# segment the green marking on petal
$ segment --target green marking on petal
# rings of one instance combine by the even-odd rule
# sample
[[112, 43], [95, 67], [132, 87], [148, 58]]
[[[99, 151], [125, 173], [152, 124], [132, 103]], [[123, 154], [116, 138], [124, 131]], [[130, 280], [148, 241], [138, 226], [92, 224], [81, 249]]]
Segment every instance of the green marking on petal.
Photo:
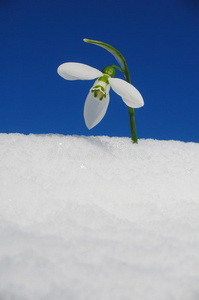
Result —
[[94, 92], [94, 97], [96, 98], [98, 94], [98, 90], [92, 90], [93, 94]]
[[100, 90], [105, 93], [105, 88], [100, 85], [97, 85], [93, 87], [92, 90], [92, 91], [95, 90]]
[[99, 76], [98, 80], [106, 83], [107, 84], [109, 84], [108, 77], [110, 76], [106, 75], [104, 75], [100, 77]]
[[92, 94], [93, 92], [94, 97], [99, 99], [100, 101], [104, 99], [102, 98], [106, 98], [106, 94], [105, 89], [104, 87], [100, 85], [98, 85], [94, 86], [91, 90]]

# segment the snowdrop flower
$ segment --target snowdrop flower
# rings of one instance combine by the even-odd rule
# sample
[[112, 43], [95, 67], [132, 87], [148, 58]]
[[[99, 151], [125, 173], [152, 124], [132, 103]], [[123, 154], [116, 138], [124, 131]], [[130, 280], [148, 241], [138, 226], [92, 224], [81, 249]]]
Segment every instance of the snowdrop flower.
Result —
[[121, 96], [125, 104], [129, 107], [138, 108], [144, 105], [144, 102], [142, 97], [138, 90], [128, 82], [118, 78], [114, 78], [116, 72], [113, 66], [108, 66], [103, 69], [102, 72], [94, 68], [84, 64], [78, 63], [74, 63], [68, 62], [60, 65], [57, 70], [58, 74], [62, 77], [67, 80], [88, 80], [97, 79], [94, 84], [90, 90], [85, 102], [84, 109], [84, 117], [86, 126], [90, 129], [97, 125], [101, 121], [105, 114], [107, 110], [109, 102], [109, 96], [110, 86], [114, 91], [114, 92]]

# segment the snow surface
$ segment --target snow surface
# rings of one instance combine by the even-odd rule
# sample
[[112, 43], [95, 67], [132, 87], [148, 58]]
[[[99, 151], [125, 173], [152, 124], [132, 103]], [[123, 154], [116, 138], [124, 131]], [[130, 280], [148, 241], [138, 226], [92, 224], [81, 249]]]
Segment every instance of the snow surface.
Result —
[[199, 300], [199, 144], [174, 141], [140, 140], [138, 145], [132, 144], [129, 138], [45, 135], [0, 134], [0, 300], [146, 300]]

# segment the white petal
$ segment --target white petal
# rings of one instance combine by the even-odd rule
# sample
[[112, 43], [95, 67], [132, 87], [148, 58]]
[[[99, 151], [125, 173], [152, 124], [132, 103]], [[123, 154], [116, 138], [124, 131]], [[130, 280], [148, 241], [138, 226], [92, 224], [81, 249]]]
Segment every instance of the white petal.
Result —
[[94, 68], [84, 64], [78, 63], [74, 63], [68, 62], [70, 63], [64, 63], [59, 66], [57, 70], [58, 74], [62, 77], [67, 80], [90, 80], [94, 79], [103, 75], [104, 74], [100, 71]]
[[142, 97], [138, 90], [132, 85], [129, 83], [121, 79], [117, 78], [109, 78], [109, 82], [112, 88], [117, 94], [121, 96], [126, 105], [133, 108], [138, 108], [144, 105], [144, 102]]
[[88, 128], [89, 129], [93, 128], [95, 126], [101, 121], [105, 114], [107, 110], [109, 102], [109, 93], [106, 94], [106, 98], [104, 98], [101, 101], [93, 96], [93, 93], [89, 92], [89, 93], [85, 102], [84, 109], [84, 117], [86, 125]]

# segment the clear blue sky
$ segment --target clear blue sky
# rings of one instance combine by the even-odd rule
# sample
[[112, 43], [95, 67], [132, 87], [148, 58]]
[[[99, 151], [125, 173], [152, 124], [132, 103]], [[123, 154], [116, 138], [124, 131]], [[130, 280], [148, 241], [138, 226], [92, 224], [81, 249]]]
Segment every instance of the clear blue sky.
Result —
[[[61, 0], [1, 0], [0, 5], [0, 116], [0, 132], [6, 133], [15, 132], [29, 134], [51, 133], [89, 135], [130, 136], [128, 109], [119, 96], [111, 90], [110, 97], [110, 103], [107, 113], [101, 123], [91, 130], [86, 129], [83, 117], [83, 108], [86, 97], [94, 81], [67, 81], [58, 76], [56, 70], [61, 63], [68, 62], [81, 62], [102, 70], [105, 66], [117, 63], [113, 56], [100, 47], [84, 43], [83, 38], [93, 39], [109, 43], [120, 51], [126, 59], [130, 72], [132, 84], [141, 92], [145, 102], [145, 106], [135, 110], [138, 138], [171, 139], [185, 141], [199, 142], [199, 8], [199, 0], [133, 0], [129, 1], [107, 0], [103, 1]], [[121, 73], [117, 70], [116, 77], [123, 78]]]

